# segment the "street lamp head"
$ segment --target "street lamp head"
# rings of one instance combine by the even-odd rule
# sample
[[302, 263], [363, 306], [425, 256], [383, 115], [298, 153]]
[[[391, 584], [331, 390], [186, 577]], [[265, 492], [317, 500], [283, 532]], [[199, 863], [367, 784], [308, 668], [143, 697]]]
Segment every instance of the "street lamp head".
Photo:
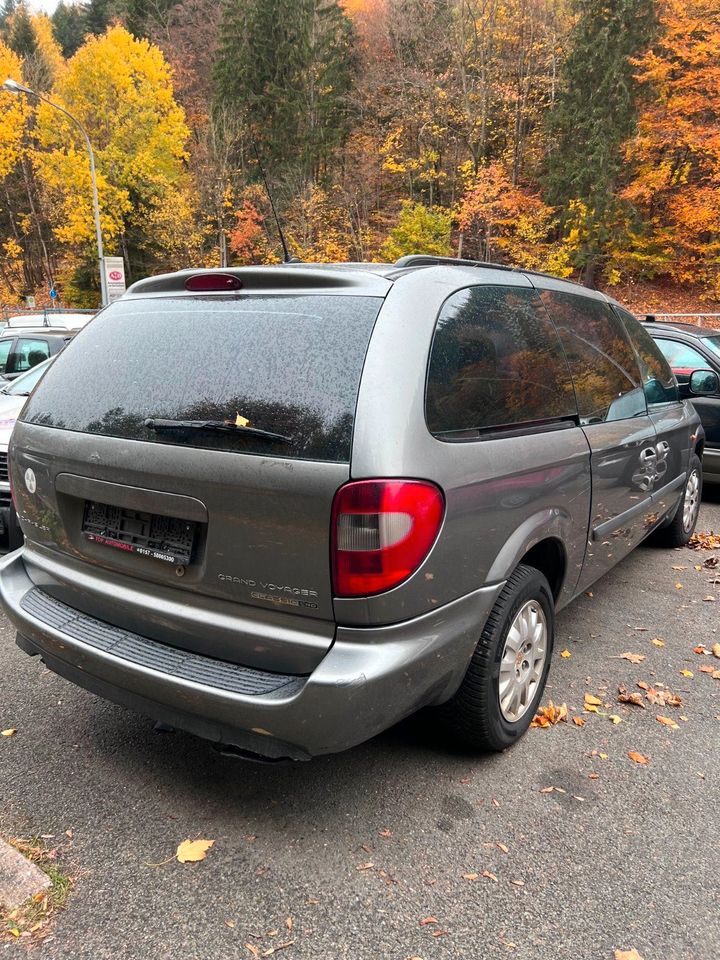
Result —
[[2, 84], [2, 90], [17, 94], [21, 93], [32, 94], [33, 91], [13, 79], [9, 78]]

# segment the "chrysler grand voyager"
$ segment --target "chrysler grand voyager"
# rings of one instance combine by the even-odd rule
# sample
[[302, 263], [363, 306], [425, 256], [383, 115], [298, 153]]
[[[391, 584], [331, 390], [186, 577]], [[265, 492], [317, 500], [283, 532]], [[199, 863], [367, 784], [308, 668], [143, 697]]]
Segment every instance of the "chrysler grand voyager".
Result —
[[555, 614], [652, 533], [680, 545], [694, 532], [701, 492], [702, 427], [652, 338], [628, 312], [604, 295], [552, 277], [491, 265], [416, 256], [392, 264], [305, 265], [186, 271], [139, 281], [80, 332], [49, 369], [18, 420], [10, 447], [10, 475], [25, 546], [1, 562], [0, 594], [21, 648], [64, 677], [100, 695], [249, 757], [303, 759], [356, 745], [420, 708], [435, 706], [449, 734], [478, 749], [504, 749], [526, 730], [541, 698], [551, 660]]

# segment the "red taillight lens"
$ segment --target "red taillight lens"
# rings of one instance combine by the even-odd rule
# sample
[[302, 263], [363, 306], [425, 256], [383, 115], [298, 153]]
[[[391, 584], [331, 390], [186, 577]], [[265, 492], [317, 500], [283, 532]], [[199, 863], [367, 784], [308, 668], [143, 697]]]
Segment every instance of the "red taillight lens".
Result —
[[242, 283], [240, 279], [235, 276], [229, 274], [215, 273], [206, 273], [193, 276], [185, 280], [185, 287], [188, 291], [197, 292], [238, 290], [242, 287]]
[[406, 480], [365, 480], [349, 483], [339, 489], [333, 503], [332, 528], [333, 587], [336, 596], [346, 597], [366, 596], [383, 592], [401, 583], [415, 572], [428, 554], [439, 532], [444, 512], [443, 494], [437, 486], [426, 481]]

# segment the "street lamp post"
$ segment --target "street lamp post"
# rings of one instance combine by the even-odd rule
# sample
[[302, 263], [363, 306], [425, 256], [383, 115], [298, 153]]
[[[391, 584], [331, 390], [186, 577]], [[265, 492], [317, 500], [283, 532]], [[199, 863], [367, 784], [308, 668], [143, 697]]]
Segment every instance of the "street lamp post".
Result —
[[79, 129], [84, 139], [89, 156], [94, 217], [101, 288], [101, 302], [103, 307], [108, 303], [107, 286], [104, 267], [104, 255], [98, 196], [94, 154], [88, 134], [83, 126], [69, 111], [46, 97], [11, 79], [7, 79], [2, 85], [2, 89], [8, 92], [36, 97], [66, 115]]

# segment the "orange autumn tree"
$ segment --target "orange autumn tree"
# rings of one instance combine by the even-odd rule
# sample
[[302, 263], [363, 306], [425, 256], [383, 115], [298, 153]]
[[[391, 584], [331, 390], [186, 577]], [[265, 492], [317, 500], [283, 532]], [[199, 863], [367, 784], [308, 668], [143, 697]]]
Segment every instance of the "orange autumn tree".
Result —
[[665, 0], [660, 20], [661, 33], [655, 46], [636, 61], [637, 78], [649, 95], [640, 115], [636, 134], [626, 146], [627, 159], [634, 165], [634, 176], [622, 195], [636, 211], [638, 225], [629, 229], [628, 254], [616, 257], [635, 273], [664, 274], [679, 282], [701, 281], [720, 299], [720, 7], [715, 0]]
[[458, 224], [463, 234], [463, 255], [483, 260], [498, 260], [531, 269], [550, 270], [566, 277], [571, 271], [568, 255], [567, 246], [553, 241], [552, 236], [557, 221], [554, 209], [543, 202], [536, 193], [513, 184], [508, 174], [500, 164], [490, 164], [480, 168], [462, 199], [459, 207]]

